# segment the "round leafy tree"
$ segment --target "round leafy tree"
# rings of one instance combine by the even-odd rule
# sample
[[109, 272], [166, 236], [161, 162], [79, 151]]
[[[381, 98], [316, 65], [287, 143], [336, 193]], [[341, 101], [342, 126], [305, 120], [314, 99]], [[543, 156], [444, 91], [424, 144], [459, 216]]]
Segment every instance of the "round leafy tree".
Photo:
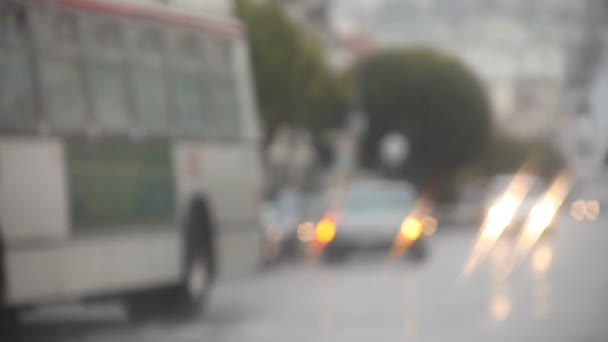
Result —
[[410, 143], [410, 153], [405, 163], [398, 169], [406, 176], [420, 186], [427, 186], [440, 183], [460, 168], [479, 156], [490, 135], [491, 126], [489, 101], [481, 83], [468, 68], [457, 59], [430, 49], [422, 48], [379, 51], [363, 60], [355, 67], [353, 75], [363, 108], [368, 118], [368, 130], [361, 150], [363, 164], [372, 167], [381, 167], [378, 149], [379, 143], [387, 133], [396, 132], [404, 134]]

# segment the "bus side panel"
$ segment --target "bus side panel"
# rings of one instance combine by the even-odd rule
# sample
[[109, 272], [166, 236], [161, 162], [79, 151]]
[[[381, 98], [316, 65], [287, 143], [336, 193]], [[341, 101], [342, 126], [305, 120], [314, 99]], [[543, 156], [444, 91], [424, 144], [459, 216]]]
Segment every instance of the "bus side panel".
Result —
[[260, 128], [258, 122], [257, 103], [255, 98], [254, 83], [252, 76], [252, 72], [250, 68], [250, 62], [249, 49], [245, 40], [236, 40], [233, 65], [235, 66], [235, 72], [238, 82], [238, 97], [240, 101], [241, 114], [241, 125], [245, 139], [249, 142], [251, 150], [250, 153], [255, 153], [255, 149], [261, 136]]
[[[86, 238], [80, 238], [71, 243], [69, 247], [65, 249], [65, 272], [66, 283], [64, 289], [66, 295], [78, 297], [127, 292], [133, 290], [138, 290], [176, 283], [181, 275], [181, 240], [175, 229], [157, 229], [150, 232], [148, 226], [139, 231]], [[103, 268], [97, 272], [90, 269], [91, 264]]]
[[[162, 161], [150, 154], [150, 150], [166, 154], [168, 167], [172, 168], [168, 149], [157, 146], [123, 148], [126, 157], [114, 152], [115, 146], [98, 145], [93, 148], [82, 144], [76, 149], [68, 148], [53, 140], [2, 139], [0, 143], [0, 225], [6, 250], [5, 264], [8, 302], [15, 305], [31, 304], [73, 298], [104, 295], [174, 283], [179, 280], [181, 269], [181, 237], [174, 220], [173, 205], [166, 207], [166, 201], [173, 201], [173, 187], [159, 181], [155, 183], [166, 187], [151, 187], [146, 184], [161, 178], [172, 182], [174, 177], [161, 167]], [[116, 193], [113, 201], [104, 190], [115, 191], [118, 181], [125, 190]], [[83, 216], [84, 204], [94, 209], [102, 209]], [[70, 222], [70, 212], [75, 215], [74, 220], [84, 224], [74, 227]], [[80, 205], [81, 213], [70, 210], [70, 203]], [[164, 199], [159, 202], [142, 201], [142, 197]], [[69, 200], [69, 187], [80, 196]], [[146, 167], [146, 172], [133, 172], [134, 167]], [[83, 153], [81, 149], [96, 150], [96, 154]], [[133, 178], [134, 174], [149, 177], [143, 180]], [[156, 215], [143, 215], [156, 208]], [[162, 214], [156, 223], [148, 218], [155, 218]], [[89, 219], [91, 214], [105, 214]], [[149, 158], [136, 158], [143, 154]], [[118, 176], [130, 177], [126, 181]]]
[[0, 229], [5, 250], [5, 265], [7, 285], [7, 299], [11, 302], [17, 297], [30, 295], [41, 296], [53, 296], [58, 294], [62, 285], [61, 272], [61, 259], [56, 252], [40, 251], [33, 249], [22, 252], [16, 250], [25, 245], [37, 246], [50, 241], [60, 241], [66, 238], [68, 231], [68, 223], [66, 189], [62, 145], [53, 139], [13, 138], [0, 139]]
[[206, 156], [205, 171], [209, 181], [209, 192], [215, 212], [216, 220], [219, 224], [220, 237], [219, 241], [220, 259], [220, 272], [224, 271], [227, 276], [243, 274], [255, 268], [261, 259], [261, 230], [260, 225], [261, 175], [256, 150], [256, 145], [245, 145], [241, 142], [240, 144], [228, 145], [210, 145], [205, 149]]
[[111, 295], [176, 283], [179, 279], [181, 254], [179, 236], [171, 231], [157, 231], [155, 232], [135, 232], [124, 234], [111, 234], [78, 238], [61, 244], [9, 250], [7, 254], [8, 284], [8, 303], [16, 305], [39, 304], [70, 299]]
[[68, 144], [68, 170], [70, 185], [71, 212], [72, 228], [74, 232], [106, 232], [107, 227], [140, 224], [171, 223], [171, 227], [175, 221], [174, 180], [170, 149], [167, 142], [133, 144], [127, 141], [111, 141], [92, 143], [75, 141]]
[[220, 275], [229, 277], [243, 275], [252, 271], [260, 260], [261, 234], [259, 219], [259, 211], [261, 180], [258, 160], [252, 146], [244, 146], [240, 143], [228, 143], [220, 144], [189, 142], [176, 144], [175, 156], [178, 196], [182, 208], [187, 208], [188, 201], [197, 193], [203, 193], [209, 198], [215, 223], [217, 248]]
[[64, 238], [68, 233], [68, 201], [66, 191], [64, 152], [62, 146], [59, 142], [49, 139], [34, 140], [34, 139], [5, 138], [0, 141], [0, 223], [4, 240], [7, 245], [28, 239], [38, 240]]

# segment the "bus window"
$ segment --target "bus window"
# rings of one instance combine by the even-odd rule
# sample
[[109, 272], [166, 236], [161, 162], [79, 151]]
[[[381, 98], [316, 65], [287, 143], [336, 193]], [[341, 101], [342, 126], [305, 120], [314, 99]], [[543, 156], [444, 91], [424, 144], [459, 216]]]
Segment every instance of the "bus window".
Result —
[[155, 28], [149, 28], [140, 31], [139, 36], [137, 42], [138, 52], [145, 56], [153, 55], [156, 56], [160, 56], [163, 51], [163, 47], [162, 36], [160, 30]]
[[62, 128], [78, 128], [84, 124], [86, 110], [84, 84], [82, 76], [81, 57], [78, 51], [78, 31], [76, 18], [73, 14], [52, 12], [38, 20], [39, 35], [43, 37], [43, 44], [45, 48], [41, 58], [41, 78], [46, 110], [53, 124]]
[[79, 37], [78, 22], [75, 14], [57, 11], [43, 11], [39, 9], [36, 13], [35, 22], [36, 36], [45, 50], [60, 53], [70, 52], [79, 47]]
[[206, 121], [205, 116], [207, 105], [204, 100], [207, 92], [205, 85], [202, 79], [199, 75], [190, 73], [183, 71], [176, 71], [174, 75], [175, 81], [175, 98], [178, 120], [181, 127], [185, 129], [193, 128], [195, 129], [205, 125]]
[[202, 41], [200, 38], [200, 34], [192, 32], [177, 32], [172, 37], [172, 54], [170, 70], [173, 81], [173, 88], [178, 124], [184, 131], [197, 132], [208, 123], [208, 116], [211, 111], [209, 98], [211, 95], [209, 89], [209, 84], [203, 74], [203, 56]]
[[0, 120], [4, 123], [20, 123], [31, 121], [35, 115], [31, 63], [28, 46], [28, 19], [26, 10], [23, 6], [13, 5], [0, 5], [0, 52], [0, 87]]
[[0, 22], [0, 35], [3, 42], [6, 43], [20, 44], [24, 43], [28, 36], [28, 14], [25, 7], [15, 4], [6, 4], [4, 5], [0, 5], [0, 18], [2, 19]]
[[153, 130], [164, 128], [167, 123], [167, 101], [166, 86], [162, 61], [163, 51], [163, 41], [161, 31], [155, 28], [136, 29], [134, 44], [131, 45], [135, 47], [135, 58], [133, 62], [134, 94], [140, 120], [145, 127]]
[[75, 16], [71, 14], [59, 14], [56, 18], [52, 32], [53, 32], [56, 38], [55, 40], [61, 44], [71, 46], [76, 46], [78, 42], [78, 34], [77, 21]]
[[79, 65], [69, 58], [47, 57], [42, 61], [41, 66], [42, 87], [47, 111], [53, 124], [59, 127], [76, 128], [82, 126], [85, 121], [86, 106], [85, 103], [85, 94], [83, 88], [82, 73]]
[[217, 125], [223, 132], [231, 134], [238, 133], [240, 130], [240, 120], [239, 122], [240, 115], [237, 90], [233, 79], [229, 78], [222, 78], [224, 79], [219, 79], [215, 82], [214, 95], [215, 103], [217, 111]]
[[134, 86], [136, 102], [140, 111], [139, 116], [143, 125], [149, 128], [163, 128], [167, 123], [167, 113], [166, 94], [165, 79], [161, 69], [144, 66], [136, 66], [134, 72], [134, 76], [135, 82]]
[[208, 50], [209, 60], [212, 65], [217, 68], [227, 69], [232, 67], [231, 60], [232, 62], [231, 46], [229, 41], [224, 39], [214, 37], [207, 39], [206, 45]]
[[123, 38], [120, 23], [116, 21], [109, 20], [107, 21], [101, 21], [94, 25], [90, 33], [92, 39], [89, 41], [94, 49], [103, 54], [107, 54], [109, 52], [120, 52], [123, 48]]
[[94, 111], [100, 124], [107, 129], [125, 129], [129, 122], [129, 115], [126, 79], [126, 65], [122, 27], [119, 21], [110, 20], [96, 21], [91, 20], [91, 25], [88, 30], [89, 36], [87, 40], [89, 44], [89, 63], [91, 78], [91, 86]]
[[128, 118], [127, 99], [127, 91], [124, 66], [119, 64], [103, 62], [95, 62], [91, 65], [92, 71], [92, 89], [94, 101], [94, 107], [100, 124], [106, 128], [123, 128], [127, 126], [129, 122]]
[[203, 57], [203, 53], [202, 46], [201, 42], [196, 34], [190, 33], [192, 34], [186, 34], [178, 38], [177, 46], [178, 50], [177, 52], [179, 57], [192, 61], [201, 62]]

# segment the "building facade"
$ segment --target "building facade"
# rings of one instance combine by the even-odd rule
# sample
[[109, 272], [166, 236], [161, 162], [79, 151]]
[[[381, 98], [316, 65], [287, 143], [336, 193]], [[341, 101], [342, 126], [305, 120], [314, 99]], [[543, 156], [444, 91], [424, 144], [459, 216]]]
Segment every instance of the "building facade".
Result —
[[568, 80], [564, 94], [562, 123], [559, 138], [561, 146], [578, 181], [579, 186], [582, 192], [589, 193], [598, 188], [598, 184], [604, 183], [608, 178], [608, 127], [608, 0], [588, 0], [585, 18], [584, 33], [579, 43], [575, 53], [571, 55]]

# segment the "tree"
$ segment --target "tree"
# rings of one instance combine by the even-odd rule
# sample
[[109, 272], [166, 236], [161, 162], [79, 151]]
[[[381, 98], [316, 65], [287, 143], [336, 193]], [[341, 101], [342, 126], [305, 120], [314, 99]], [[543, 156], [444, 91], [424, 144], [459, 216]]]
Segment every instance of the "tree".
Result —
[[360, 101], [368, 117], [368, 132], [362, 147], [362, 160], [365, 165], [376, 168], [381, 164], [378, 158], [378, 144], [384, 135], [390, 132], [399, 132], [404, 134], [410, 142], [411, 151], [406, 164], [401, 167], [402, 173], [420, 187], [426, 187], [433, 191], [440, 187], [456, 171], [480, 155], [488, 139], [491, 126], [489, 101], [480, 82], [464, 65], [454, 58], [426, 48], [413, 48], [389, 50], [378, 52], [361, 61], [354, 69], [353, 76], [359, 90]]
[[308, 97], [307, 106], [308, 112], [303, 116], [304, 124], [311, 134], [313, 141], [321, 166], [328, 166], [333, 160], [333, 156], [331, 142], [327, 140], [327, 133], [333, 129], [340, 127], [345, 123], [346, 115], [351, 107], [351, 93], [346, 78], [329, 72], [328, 68], [320, 68], [321, 74], [314, 78], [314, 81], [310, 83], [310, 88], [305, 92]]
[[278, 6], [271, 2], [257, 3], [244, 0], [238, 0], [237, 5], [237, 10], [240, 17], [248, 28], [250, 52], [261, 118], [263, 122], [265, 134], [264, 139], [264, 145], [269, 144], [277, 128], [282, 124], [289, 121], [289, 112], [292, 106], [291, 101], [293, 90], [293, 85], [292, 81], [295, 77], [297, 67], [295, 62], [298, 56], [299, 51], [298, 37], [296, 27], [283, 14]]
[[523, 167], [529, 172], [536, 174], [547, 179], [551, 179], [556, 176], [565, 166], [565, 162], [560, 154], [556, 149], [549, 141], [542, 139], [517, 139], [502, 135], [497, 135], [492, 137], [491, 141], [488, 147], [485, 151], [477, 164], [486, 176], [490, 176], [503, 173], [514, 173]]
[[284, 14], [279, 6], [273, 1], [258, 2], [243, 0], [238, 0], [237, 5], [238, 14], [248, 28], [250, 49], [260, 114], [264, 129], [263, 151], [265, 151], [272, 140], [277, 129], [282, 125], [293, 127], [309, 129], [316, 138], [327, 128], [340, 122], [340, 113], [347, 107], [348, 95], [347, 88], [342, 79], [333, 74], [325, 62], [320, 44], [316, 37], [298, 27]]

